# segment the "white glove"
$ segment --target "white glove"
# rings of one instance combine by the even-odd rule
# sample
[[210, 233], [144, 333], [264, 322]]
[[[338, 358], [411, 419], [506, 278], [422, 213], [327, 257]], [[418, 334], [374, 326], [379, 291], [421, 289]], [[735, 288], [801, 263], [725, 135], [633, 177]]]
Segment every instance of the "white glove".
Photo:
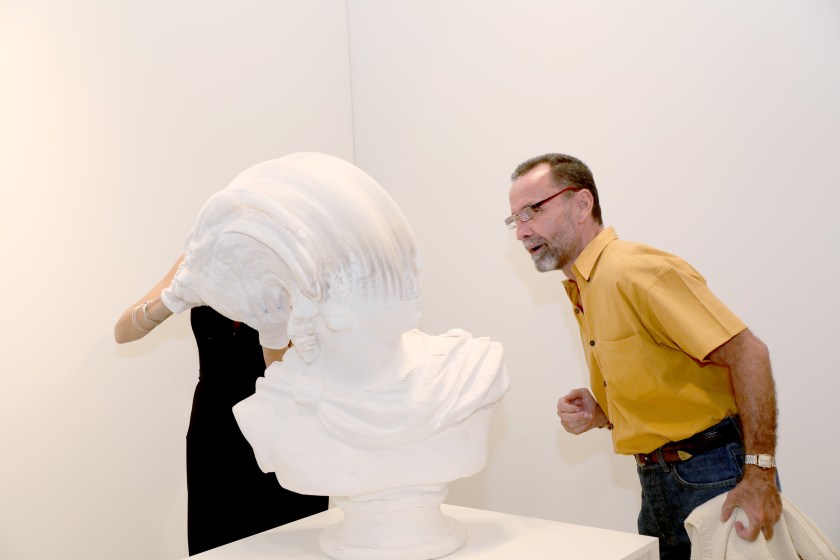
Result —
[[265, 287], [258, 296], [249, 301], [251, 317], [245, 322], [251, 327], [259, 332], [260, 344], [264, 347], [272, 349], [282, 349], [288, 346], [290, 339], [288, 332], [288, 323], [291, 312], [291, 300], [287, 291], [276, 284]]
[[160, 297], [165, 306], [175, 314], [182, 312], [193, 307], [204, 305], [204, 303], [194, 290], [194, 285], [192, 281], [192, 275], [183, 262], [179, 267], [170, 285], [162, 290]]

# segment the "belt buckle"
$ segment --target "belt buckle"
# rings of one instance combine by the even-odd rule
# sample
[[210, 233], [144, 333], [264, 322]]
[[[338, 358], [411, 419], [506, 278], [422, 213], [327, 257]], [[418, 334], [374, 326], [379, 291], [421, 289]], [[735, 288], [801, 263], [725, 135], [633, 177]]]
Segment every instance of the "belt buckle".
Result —
[[656, 463], [652, 454], [638, 453], [640, 454], [636, 454], [635, 458], [637, 462], [637, 466], [645, 466]]

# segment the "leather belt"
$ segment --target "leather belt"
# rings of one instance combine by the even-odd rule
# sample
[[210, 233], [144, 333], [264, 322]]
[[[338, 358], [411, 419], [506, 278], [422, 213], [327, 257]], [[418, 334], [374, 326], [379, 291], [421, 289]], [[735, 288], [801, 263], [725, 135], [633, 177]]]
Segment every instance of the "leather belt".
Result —
[[673, 463], [680, 462], [707, 451], [741, 440], [738, 415], [734, 415], [727, 418], [715, 425], [686, 439], [674, 442], [669, 442], [658, 449], [646, 454], [634, 454], [638, 466], [653, 465], [660, 464], [660, 460], [666, 463]]

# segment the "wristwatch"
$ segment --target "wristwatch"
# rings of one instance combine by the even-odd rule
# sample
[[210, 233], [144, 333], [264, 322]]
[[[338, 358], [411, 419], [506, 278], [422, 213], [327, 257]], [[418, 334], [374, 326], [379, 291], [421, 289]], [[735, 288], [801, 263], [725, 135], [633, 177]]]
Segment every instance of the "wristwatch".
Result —
[[745, 464], [755, 465], [763, 469], [768, 469], [776, 467], [775, 459], [773, 455], [765, 454], [747, 454], [745, 457]]

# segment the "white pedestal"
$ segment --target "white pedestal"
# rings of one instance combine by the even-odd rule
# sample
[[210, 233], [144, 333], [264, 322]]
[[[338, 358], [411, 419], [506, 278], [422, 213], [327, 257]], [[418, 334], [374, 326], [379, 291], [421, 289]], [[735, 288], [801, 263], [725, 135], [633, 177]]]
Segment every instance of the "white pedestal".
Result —
[[[658, 545], [655, 538], [633, 534], [444, 504], [441, 512], [458, 520], [465, 525], [467, 536], [466, 544], [442, 560], [506, 560], [517, 559], [540, 560], [544, 559], [629, 560], [659, 560]], [[340, 521], [343, 515], [337, 507], [326, 511], [191, 557], [200, 560], [329, 560], [319, 547], [319, 536], [325, 528]]]

